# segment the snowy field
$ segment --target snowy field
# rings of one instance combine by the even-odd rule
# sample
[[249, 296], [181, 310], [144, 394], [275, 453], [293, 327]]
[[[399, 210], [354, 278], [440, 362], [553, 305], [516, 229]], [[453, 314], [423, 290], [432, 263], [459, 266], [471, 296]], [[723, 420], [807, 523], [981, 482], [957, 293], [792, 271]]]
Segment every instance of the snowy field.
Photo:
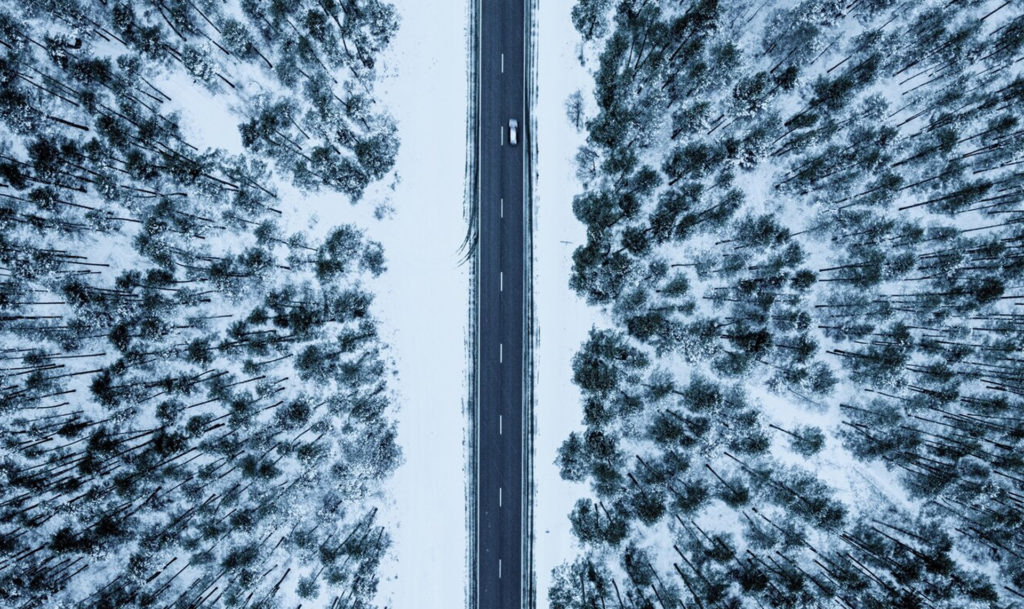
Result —
[[396, 166], [398, 181], [393, 190], [379, 194], [390, 199], [395, 211], [390, 218], [369, 225], [368, 233], [384, 244], [389, 268], [377, 289], [377, 305], [385, 330], [384, 340], [392, 346], [399, 373], [394, 383], [398, 396], [399, 441], [405, 458], [391, 482], [393, 503], [388, 518], [392, 523], [391, 561], [381, 565], [382, 580], [379, 601], [382, 606], [449, 609], [464, 606], [467, 581], [466, 549], [465, 420], [468, 267], [460, 264], [459, 247], [465, 235], [463, 185], [466, 157], [466, 3], [462, 0], [431, 3], [414, 0], [394, 1], [403, 21], [391, 51], [383, 58], [389, 72], [378, 86], [381, 101], [396, 117], [402, 142]]
[[589, 308], [568, 287], [573, 250], [585, 241], [585, 229], [572, 214], [571, 199], [580, 189], [572, 159], [585, 137], [568, 122], [565, 109], [566, 98], [577, 90], [588, 91], [592, 81], [577, 59], [577, 35], [570, 19], [571, 2], [541, 2], [537, 14], [537, 106], [535, 110], [538, 157], [535, 161], [536, 185], [534, 196], [534, 286], [536, 335], [534, 349], [536, 378], [534, 391], [536, 431], [534, 461], [535, 494], [534, 499], [534, 565], [538, 607], [547, 607], [552, 568], [577, 556], [577, 543], [572, 534], [567, 516], [576, 500], [588, 491], [584, 485], [562, 480], [555, 462], [556, 451], [568, 434], [580, 426], [579, 390], [572, 382], [571, 358], [584, 340], [598, 310]]

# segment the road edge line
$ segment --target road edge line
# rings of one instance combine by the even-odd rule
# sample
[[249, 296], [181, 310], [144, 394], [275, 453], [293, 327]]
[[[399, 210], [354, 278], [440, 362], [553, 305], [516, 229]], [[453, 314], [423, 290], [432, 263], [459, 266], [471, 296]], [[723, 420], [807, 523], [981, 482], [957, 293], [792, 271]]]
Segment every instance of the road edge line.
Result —
[[464, 261], [469, 263], [468, 317], [466, 350], [467, 356], [467, 378], [465, 450], [466, 473], [465, 480], [466, 519], [467, 539], [464, 569], [467, 574], [465, 597], [465, 609], [476, 609], [479, 577], [477, 558], [478, 534], [478, 514], [477, 495], [479, 471], [478, 458], [479, 380], [478, 326], [479, 316], [479, 206], [480, 202], [478, 160], [480, 145], [479, 112], [481, 44], [480, 37], [481, 0], [467, 0], [468, 31], [466, 41], [468, 60], [466, 138], [467, 147], [464, 194], [464, 207], [468, 232], [461, 247], [464, 251]]
[[534, 321], [533, 270], [533, 214], [535, 202], [534, 183], [535, 162], [538, 150], [536, 135], [536, 123], [532, 109], [537, 98], [536, 79], [537, 42], [536, 27], [537, 0], [525, 0], [524, 5], [524, 116], [528, 148], [524, 161], [524, 197], [525, 201], [523, 218], [524, 254], [523, 387], [524, 404], [523, 457], [522, 470], [523, 474], [521, 555], [522, 559], [521, 571], [523, 582], [522, 604], [525, 609], [534, 609], [536, 605], [536, 577], [533, 558], [535, 485], [533, 467], [534, 455], [535, 405], [533, 392], [534, 378], [534, 342], [536, 338]]

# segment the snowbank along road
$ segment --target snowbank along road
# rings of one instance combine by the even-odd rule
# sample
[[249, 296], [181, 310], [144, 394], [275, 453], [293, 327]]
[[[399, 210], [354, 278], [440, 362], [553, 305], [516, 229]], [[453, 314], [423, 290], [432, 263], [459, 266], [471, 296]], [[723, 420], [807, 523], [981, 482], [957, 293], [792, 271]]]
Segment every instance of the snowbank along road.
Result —
[[[477, 357], [476, 468], [475, 605], [480, 609], [518, 609], [523, 606], [526, 575], [523, 547], [525, 503], [529, 499], [524, 482], [524, 466], [527, 455], [523, 449], [525, 417], [524, 398], [524, 317], [525, 313], [524, 266], [524, 165], [527, 147], [524, 60], [525, 47], [524, 0], [479, 0], [478, 47], [479, 58], [477, 168], [478, 174], [478, 282]], [[513, 135], [510, 120], [519, 124]]]

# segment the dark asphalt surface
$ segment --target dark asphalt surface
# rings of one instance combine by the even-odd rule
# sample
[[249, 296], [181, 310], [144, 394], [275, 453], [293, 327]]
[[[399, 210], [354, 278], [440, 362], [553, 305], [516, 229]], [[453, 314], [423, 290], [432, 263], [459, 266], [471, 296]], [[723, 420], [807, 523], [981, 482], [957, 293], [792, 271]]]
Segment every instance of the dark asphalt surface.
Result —
[[[480, 0], [479, 129], [477, 164], [479, 175], [478, 341], [477, 484], [476, 587], [478, 609], [520, 609], [523, 605], [523, 519], [525, 503], [523, 433], [526, 411], [523, 398], [525, 288], [524, 283], [524, 168], [526, 145], [524, 62], [525, 58], [524, 17], [525, 0]], [[515, 146], [509, 145], [508, 119], [518, 120], [519, 143]]]

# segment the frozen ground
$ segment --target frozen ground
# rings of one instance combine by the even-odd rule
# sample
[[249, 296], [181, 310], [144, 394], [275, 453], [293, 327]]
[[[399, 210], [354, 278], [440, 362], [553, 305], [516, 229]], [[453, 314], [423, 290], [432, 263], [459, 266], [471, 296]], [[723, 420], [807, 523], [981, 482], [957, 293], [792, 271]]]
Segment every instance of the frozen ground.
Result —
[[394, 0], [403, 22], [385, 62], [391, 72], [378, 87], [381, 101], [396, 117], [402, 142], [396, 166], [399, 182], [388, 193], [395, 209], [392, 218], [371, 224], [370, 234], [383, 242], [389, 263], [375, 303], [397, 363], [398, 433], [405, 460], [391, 482], [390, 520], [393, 543], [390, 561], [381, 566], [382, 583], [379, 599], [381, 606], [453, 609], [464, 605], [467, 580], [466, 550], [465, 419], [468, 267], [459, 263], [459, 247], [466, 232], [463, 215], [467, 90], [466, 1], [456, 0], [436, 3], [417, 0]]
[[536, 375], [534, 388], [536, 432], [534, 443], [534, 562], [538, 607], [548, 607], [547, 595], [553, 567], [575, 557], [577, 545], [569, 526], [568, 515], [576, 499], [588, 491], [583, 485], [562, 481], [554, 462], [557, 449], [569, 432], [578, 427], [581, 415], [579, 391], [572, 382], [571, 359], [584, 339], [599, 310], [589, 308], [568, 287], [572, 251], [586, 240], [584, 228], [572, 214], [571, 199], [581, 188], [575, 176], [573, 157], [585, 137], [567, 121], [564, 101], [576, 90], [588, 91], [592, 81], [577, 59], [577, 35], [570, 19], [571, 2], [540, 2], [537, 11], [537, 106], [535, 110], [537, 147], [534, 222], [534, 291], [537, 334], [534, 354]]

